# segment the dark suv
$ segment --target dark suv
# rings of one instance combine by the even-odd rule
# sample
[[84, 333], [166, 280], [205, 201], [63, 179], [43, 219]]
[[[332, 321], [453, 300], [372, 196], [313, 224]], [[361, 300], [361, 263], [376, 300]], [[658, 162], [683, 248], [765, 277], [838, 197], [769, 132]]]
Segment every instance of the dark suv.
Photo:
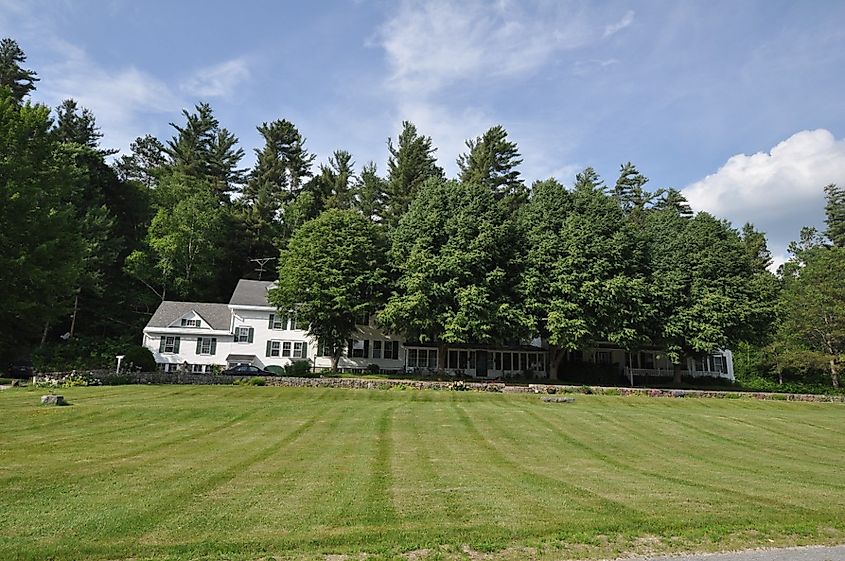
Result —
[[225, 370], [221, 374], [228, 375], [237, 375], [244, 376], [242, 375], [257, 376], [268, 376], [273, 374], [268, 371], [252, 365], [239, 365]]

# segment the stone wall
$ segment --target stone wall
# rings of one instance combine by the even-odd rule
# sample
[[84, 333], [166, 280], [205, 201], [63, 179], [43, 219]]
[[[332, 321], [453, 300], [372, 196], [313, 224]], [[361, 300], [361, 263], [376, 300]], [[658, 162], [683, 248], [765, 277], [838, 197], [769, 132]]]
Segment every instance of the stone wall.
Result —
[[[845, 396], [727, 391], [692, 390], [558, 385], [546, 384], [510, 385], [499, 382], [469, 381], [451, 381], [322, 377], [299, 377], [265, 376], [265, 386], [290, 387], [320, 387], [358, 389], [376, 389], [457, 390], [510, 393], [553, 394], [586, 394], [677, 398], [749, 399], [817, 402], [845, 402]], [[111, 371], [79, 371], [87, 380], [104, 384], [117, 383], [142, 384], [166, 384], [231, 385], [245, 377], [224, 375], [169, 372], [121, 373], [118, 377]], [[56, 383], [71, 373], [61, 372], [36, 375], [36, 382]]]

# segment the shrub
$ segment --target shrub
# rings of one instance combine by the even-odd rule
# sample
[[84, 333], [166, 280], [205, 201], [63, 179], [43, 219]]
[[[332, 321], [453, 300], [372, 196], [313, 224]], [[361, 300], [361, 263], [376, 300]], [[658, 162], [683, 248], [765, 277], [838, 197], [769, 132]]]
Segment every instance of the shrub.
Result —
[[248, 385], [255, 386], [264, 386], [266, 383], [265, 379], [259, 376], [253, 376], [255, 377], [251, 377], [248, 381]]
[[126, 350], [123, 364], [128, 368], [132, 368], [144, 372], [154, 372], [157, 368], [153, 353], [148, 348], [140, 346], [133, 346]]
[[367, 366], [367, 367], [366, 371], [371, 374], [379, 374], [381, 370], [381, 368], [376, 364], [372, 364], [372, 363]]
[[294, 361], [285, 366], [284, 370], [285, 376], [296, 377], [308, 377], [312, 376], [310, 362], [307, 360], [302, 360], [298, 361]]
[[265, 366], [265, 370], [271, 373], [276, 376], [283, 376], [287, 374], [284, 367], [276, 365]]

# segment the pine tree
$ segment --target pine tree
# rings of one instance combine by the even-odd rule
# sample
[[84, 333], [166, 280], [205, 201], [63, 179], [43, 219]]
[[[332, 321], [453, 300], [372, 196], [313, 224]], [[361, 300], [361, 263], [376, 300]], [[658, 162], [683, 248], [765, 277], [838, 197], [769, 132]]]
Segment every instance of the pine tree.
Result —
[[740, 233], [748, 255], [756, 271], [766, 271], [773, 262], [771, 253], [768, 248], [765, 234], [756, 230], [752, 223], [747, 223], [743, 225]]
[[115, 164], [116, 172], [122, 181], [135, 181], [151, 189], [155, 186], [157, 173], [167, 162], [165, 147], [157, 138], [149, 134], [143, 137], [138, 137], [130, 144], [130, 154], [121, 156]]
[[834, 246], [839, 247], [845, 247], [845, 189], [838, 187], [834, 184], [830, 184], [824, 188], [826, 199], [825, 214], [826, 212], [826, 229], [825, 234]]
[[27, 57], [16, 41], [10, 38], [3, 38], [0, 42], [0, 87], [6, 87], [11, 90], [13, 99], [20, 105], [26, 96], [35, 89], [35, 84], [39, 79], [34, 71], [24, 69], [22, 65]]
[[672, 209], [680, 216], [684, 218], [691, 218], [694, 214], [687, 200], [681, 192], [673, 187], [666, 189], [659, 189], [654, 194], [653, 198], [656, 199], [652, 208], [656, 210]]
[[520, 177], [520, 172], [516, 169], [522, 162], [516, 143], [508, 141], [506, 131], [500, 124], [491, 128], [480, 137], [466, 142], [468, 152], [459, 156], [457, 160], [460, 181], [464, 183], [475, 183], [489, 188], [499, 200], [508, 197], [520, 197], [525, 195], [525, 187]]
[[388, 138], [388, 149], [390, 154], [388, 162], [388, 175], [386, 189], [385, 219], [390, 227], [395, 227], [408, 208], [421, 185], [430, 178], [442, 179], [445, 173], [437, 164], [435, 156], [436, 149], [432, 144], [431, 138], [419, 135], [416, 128], [411, 122], [405, 121], [395, 147], [392, 140]]
[[364, 166], [354, 189], [355, 208], [366, 218], [373, 222], [379, 223], [383, 220], [384, 210], [385, 188], [385, 180], [378, 176], [375, 162], [370, 162]]
[[614, 187], [613, 193], [623, 211], [629, 213], [644, 209], [653, 196], [644, 189], [644, 187], [648, 180], [630, 161], [620, 167], [620, 175]]
[[324, 195], [324, 208], [335, 208], [345, 210], [351, 209], [353, 205], [352, 181], [354, 180], [354, 162], [350, 153], [344, 150], [337, 150], [329, 158], [328, 165], [321, 165], [321, 173], [319, 177], [321, 182]]

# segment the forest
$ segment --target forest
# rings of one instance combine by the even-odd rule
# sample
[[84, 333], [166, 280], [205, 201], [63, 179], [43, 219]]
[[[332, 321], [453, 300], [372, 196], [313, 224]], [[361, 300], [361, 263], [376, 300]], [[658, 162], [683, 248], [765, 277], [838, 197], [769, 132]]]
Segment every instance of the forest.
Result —
[[31, 355], [37, 367], [80, 368], [112, 363], [115, 352], [139, 341], [142, 328], [162, 300], [227, 301], [238, 278], [257, 278], [255, 259], [272, 258], [262, 278], [280, 280], [272, 301], [281, 308], [296, 306], [322, 343], [339, 349], [362, 312], [372, 314], [380, 325], [422, 342], [508, 343], [539, 336], [549, 344], [553, 366], [569, 351], [605, 341], [631, 350], [658, 348], [675, 362], [720, 348], [735, 349], [737, 376], [751, 387], [839, 385], [839, 373], [845, 360], [845, 188], [826, 185], [825, 230], [807, 227], [796, 233], [788, 261], [774, 273], [765, 235], [748, 222], [740, 227], [704, 212], [694, 212], [677, 188], [652, 189], [647, 177], [631, 162], [621, 164], [618, 177], [605, 181], [590, 167], [580, 172], [571, 186], [551, 178], [527, 184], [520, 171], [522, 155], [503, 127], [495, 126], [466, 142], [466, 152], [457, 156], [457, 177], [446, 177], [431, 138], [407, 121], [387, 144], [389, 157], [383, 169], [374, 162], [359, 163], [343, 148], [319, 163], [298, 127], [282, 117], [257, 126], [263, 140], [251, 169], [243, 167], [245, 150], [205, 102], [183, 111], [169, 138], [140, 135], [123, 155], [105, 145], [93, 113], [69, 98], [53, 109], [30, 99], [40, 80], [15, 40], [0, 40], [0, 286], [0, 365]]

